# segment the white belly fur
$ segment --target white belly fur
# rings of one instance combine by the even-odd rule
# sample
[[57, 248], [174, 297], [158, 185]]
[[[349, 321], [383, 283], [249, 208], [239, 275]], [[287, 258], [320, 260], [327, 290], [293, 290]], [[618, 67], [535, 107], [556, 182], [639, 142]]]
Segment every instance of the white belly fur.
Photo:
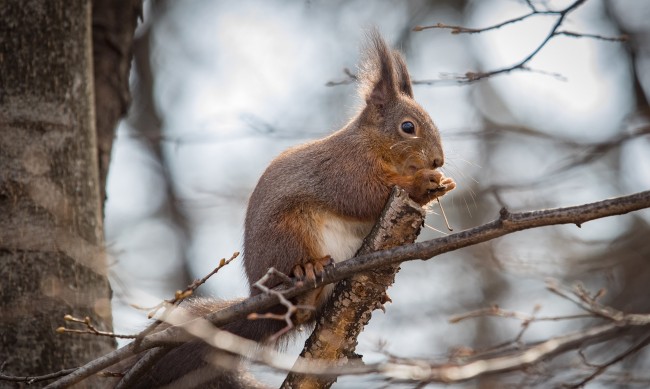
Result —
[[363, 240], [370, 231], [374, 223], [351, 221], [332, 215], [327, 215], [323, 217], [322, 222], [318, 236], [322, 255], [329, 255], [337, 263], [353, 257], [362, 244]]
[[[322, 256], [329, 255], [337, 263], [352, 258], [361, 246], [364, 239], [372, 229], [373, 223], [352, 221], [329, 214], [322, 216], [322, 222], [318, 233], [320, 248]], [[318, 302], [318, 306], [322, 305], [333, 291], [334, 284], [329, 284], [324, 287]]]

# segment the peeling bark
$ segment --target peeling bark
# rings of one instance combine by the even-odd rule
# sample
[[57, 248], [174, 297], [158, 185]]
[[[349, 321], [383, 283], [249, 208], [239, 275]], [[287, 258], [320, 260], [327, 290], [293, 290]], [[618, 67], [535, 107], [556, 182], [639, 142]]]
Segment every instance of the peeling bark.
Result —
[[[334, 361], [343, 365], [359, 358], [354, 352], [357, 345], [357, 338], [371, 318], [372, 311], [381, 307], [387, 295], [386, 290], [393, 282], [400, 265], [396, 263], [373, 270], [358, 273], [351, 277], [338, 283], [331, 297], [326, 304], [313, 332], [307, 341], [300, 356], [306, 358]], [[380, 219], [357, 252], [357, 256], [414, 242], [417, 237], [424, 222], [425, 212], [419, 205], [410, 199], [406, 192], [398, 188], [394, 188]], [[328, 388], [336, 381], [336, 377], [319, 376], [290, 373], [281, 388]]]

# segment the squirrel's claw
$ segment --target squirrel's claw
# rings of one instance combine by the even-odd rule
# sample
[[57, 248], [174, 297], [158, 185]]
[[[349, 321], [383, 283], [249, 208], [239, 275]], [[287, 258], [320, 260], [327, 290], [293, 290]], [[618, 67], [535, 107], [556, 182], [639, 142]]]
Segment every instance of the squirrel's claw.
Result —
[[456, 187], [456, 184], [452, 178], [443, 176], [443, 173], [437, 170], [423, 169], [414, 174], [414, 184], [409, 193], [414, 200], [422, 205], [426, 204], [438, 197], [442, 196]]
[[292, 270], [292, 275], [300, 280], [304, 279], [315, 284], [316, 284], [317, 277], [324, 278], [325, 274], [325, 267], [333, 263], [332, 257], [328, 255], [323, 257], [307, 261], [304, 263], [296, 265]]

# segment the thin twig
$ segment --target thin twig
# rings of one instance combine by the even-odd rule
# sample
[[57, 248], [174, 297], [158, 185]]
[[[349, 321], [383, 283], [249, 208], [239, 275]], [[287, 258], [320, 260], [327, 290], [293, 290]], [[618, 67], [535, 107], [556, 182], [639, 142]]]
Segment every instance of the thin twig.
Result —
[[639, 325], [650, 324], [650, 315], [644, 314], [627, 314], [611, 307], [605, 306], [596, 301], [600, 293], [597, 293], [595, 297], [590, 296], [581, 285], [577, 285], [571, 292], [554, 281], [548, 281], [546, 286], [548, 290], [565, 299], [574, 303], [584, 310], [591, 313], [596, 316], [616, 322], [632, 322]]
[[524, 322], [529, 321], [533, 322], [540, 321], [559, 321], [594, 317], [590, 314], [581, 314], [558, 316], [544, 316], [540, 317], [520, 312], [505, 310], [497, 306], [492, 306], [492, 307], [471, 311], [463, 314], [452, 316], [449, 320], [449, 322], [454, 324], [472, 318], [490, 316], [506, 318], [511, 318], [523, 321]]
[[234, 252], [229, 259], [222, 258], [219, 262], [218, 266], [205, 276], [200, 279], [195, 280], [183, 290], [176, 291], [174, 298], [165, 300], [154, 307], [150, 308], [150, 311], [148, 315], [149, 318], [153, 317], [162, 307], [178, 305], [181, 301], [193, 295], [197, 288], [204, 284], [210, 278], [220, 270], [229, 264], [239, 256], [240, 252]]
[[325, 86], [334, 86], [345, 85], [353, 83], [357, 81], [358, 81], [358, 76], [352, 72], [349, 68], [344, 68], [343, 71], [347, 78], [344, 79], [339, 81], [330, 81], [325, 84]]
[[62, 326], [57, 328], [55, 332], [60, 333], [90, 334], [92, 335], [103, 336], [114, 338], [127, 339], [135, 339], [140, 335], [132, 335], [116, 334], [112, 332], [99, 330], [92, 323], [90, 317], [86, 317], [82, 319], [77, 318], [70, 315], [65, 315], [63, 320], [70, 322], [84, 324], [87, 328], [84, 330], [67, 328]]
[[615, 42], [625, 42], [629, 40], [629, 37], [626, 35], [615, 36], [611, 37], [594, 34], [581, 33], [569, 31], [563, 30], [565, 31], [557, 31], [554, 35], [562, 35], [577, 38], [589, 38], [593, 39], [600, 40]]
[[597, 366], [587, 363], [583, 353], [581, 355], [586, 364], [591, 367], [595, 367], [595, 371], [590, 375], [585, 378], [581, 381], [569, 387], [574, 388], [580, 388], [584, 387], [587, 383], [593, 380], [604, 373], [608, 368], [617, 363], [623, 360], [633, 354], [641, 350], [650, 344], [650, 334], [642, 340], [638, 343], [615, 357], [609, 361], [601, 365]]
[[441, 202], [439, 198], [437, 197], [436, 196], [436, 200], [438, 204], [441, 211], [441, 213], [445, 222], [446, 226], [449, 231], [453, 231], [453, 228], [451, 227], [445, 212]]
[[[527, 4], [532, 11], [519, 17], [513, 18], [491, 26], [483, 28], [470, 28], [462, 26], [452, 25], [441, 23], [429, 26], [417, 26], [412, 30], [417, 31], [422, 31], [428, 29], [450, 29], [452, 34], [476, 34], [498, 29], [508, 25], [522, 21], [534, 16], [541, 15], [546, 15], [557, 16], [557, 20], [543, 41], [530, 53], [524, 58], [513, 65], [489, 71], [483, 71], [467, 72], [463, 75], [456, 75], [456, 83], [472, 83], [496, 75], [509, 73], [515, 71], [527, 71], [547, 74], [557, 78], [565, 78], [558, 73], [541, 71], [530, 68], [527, 64], [547, 45], [549, 41], [558, 36], [564, 36], [576, 38], [589, 38], [614, 42], [624, 42], [629, 38], [625, 35], [614, 37], [607, 37], [602, 35], [581, 33], [563, 30], [559, 30], [568, 15], [587, 1], [585, 0], [576, 0], [564, 9], [555, 11], [540, 11], [528, 0]], [[449, 80], [440, 79], [442, 80], [421, 80], [413, 83], [430, 85]]]
[[276, 296], [281, 304], [287, 308], [285, 314], [281, 314], [266, 313], [264, 314], [252, 313], [248, 315], [248, 320], [268, 319], [284, 321], [286, 322], [286, 326], [274, 334], [269, 339], [269, 341], [274, 342], [280, 337], [292, 329], [294, 326], [291, 316], [299, 309], [314, 309], [314, 307], [302, 306], [296, 306], [284, 296], [283, 292], [269, 288], [265, 285], [272, 276], [276, 276], [282, 279], [285, 284], [292, 284], [293, 280], [283, 273], [278, 271], [274, 268], [270, 268], [262, 278], [254, 283], [254, 286], [266, 294]]
[[29, 385], [34, 383], [39, 382], [50, 380], [68, 375], [79, 368], [70, 368], [68, 369], [63, 369], [56, 372], [38, 376], [17, 376], [7, 375], [0, 372], [0, 381], [19, 382], [24, 382]]
[[434, 25], [426, 26], [417, 26], [413, 28], [413, 31], [420, 32], [429, 29], [450, 29], [452, 34], [475, 34], [498, 29], [504, 26], [522, 21], [532, 16], [540, 14], [547, 14], [556, 15], [559, 13], [554, 11], [542, 12], [534, 11], [516, 18], [510, 19], [492, 26], [481, 28], [471, 28], [455, 25], [449, 25], [442, 23], [438, 23]]
[[[183, 290], [176, 291], [175, 296], [173, 299], [164, 300], [154, 307], [150, 309], [148, 316], [150, 318], [154, 316], [162, 307], [172, 308], [177, 306], [185, 299], [193, 295], [197, 288], [204, 284], [211, 277], [238, 257], [240, 253], [238, 252], [234, 252], [229, 259], [222, 258], [219, 262], [218, 266], [205, 276], [200, 279], [194, 281]], [[172, 310], [166, 309], [159, 318], [140, 333], [134, 343], [134, 348], [138, 349], [143, 338], [155, 331], [158, 326], [164, 322]]]

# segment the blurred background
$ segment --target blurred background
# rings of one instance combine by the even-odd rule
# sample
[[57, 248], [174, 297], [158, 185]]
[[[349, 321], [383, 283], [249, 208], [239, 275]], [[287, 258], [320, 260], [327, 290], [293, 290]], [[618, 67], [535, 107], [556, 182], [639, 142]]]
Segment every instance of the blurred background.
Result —
[[[362, 104], [344, 68], [355, 73], [365, 29], [376, 25], [390, 44], [404, 52], [414, 82], [415, 98], [430, 114], [440, 129], [446, 154], [445, 173], [455, 179], [459, 187], [442, 201], [455, 232], [496, 219], [501, 206], [517, 211], [581, 204], [650, 189], [650, 22], [650, 2], [631, 0], [589, 0], [568, 14], [560, 30], [611, 37], [629, 35], [627, 43], [572, 36], [555, 36], [526, 65], [535, 71], [514, 71], [471, 83], [458, 82], [457, 76], [469, 71], [488, 71], [511, 66], [529, 56], [548, 36], [558, 15], [539, 15], [480, 34], [454, 34], [439, 28], [413, 32], [414, 26], [440, 24], [485, 27], [538, 10], [561, 10], [574, 1], [469, 0], [427, 1], [278, 1], [148, 0], [137, 35], [131, 83], [134, 100], [129, 115], [119, 126], [109, 174], [105, 229], [111, 262], [115, 332], [134, 333], [146, 326], [146, 312], [131, 306], [153, 306], [217, 266], [219, 259], [241, 250], [245, 207], [259, 176], [273, 157], [289, 146], [327, 135], [344, 125]], [[515, 338], [522, 326], [518, 320], [483, 317], [451, 325], [450, 316], [494, 305], [531, 314], [538, 304], [540, 316], [553, 316], [576, 313], [578, 309], [544, 290], [549, 276], [569, 285], [579, 280], [592, 290], [607, 288], [606, 303], [627, 312], [650, 312], [650, 214], [649, 210], [574, 226], [549, 227], [515, 234], [428, 260], [405, 263], [389, 293], [393, 300], [384, 315], [378, 310], [360, 339], [358, 351], [369, 362], [383, 359], [382, 350], [401, 356], [443, 361], [460, 346], [481, 350]], [[461, 384], [468, 387], [529, 386], [541, 382], [570, 382], [591, 372], [575, 352], [539, 370]], [[240, 260], [234, 261], [199, 290], [204, 295], [227, 299], [248, 295]], [[610, 369], [593, 387], [628, 386], [619, 373], [637, 371], [641, 378], [650, 361], [643, 351]], [[528, 342], [540, 341], [581, 327], [586, 321], [534, 322], [520, 340]], [[435, 206], [420, 240], [438, 237], [448, 232]], [[340, 379], [337, 388], [379, 387], [384, 383], [370, 377]], [[284, 375], [256, 368], [262, 380], [278, 385]], [[594, 363], [606, 359], [605, 348], [591, 348]], [[625, 340], [607, 346], [607, 350], [624, 350]], [[297, 354], [302, 342], [288, 349]]]

